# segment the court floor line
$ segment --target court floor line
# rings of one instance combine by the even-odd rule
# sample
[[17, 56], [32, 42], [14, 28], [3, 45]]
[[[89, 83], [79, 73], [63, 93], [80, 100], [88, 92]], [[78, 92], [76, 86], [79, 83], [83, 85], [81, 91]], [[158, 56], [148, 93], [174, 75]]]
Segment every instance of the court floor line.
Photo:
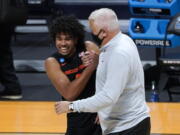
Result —
[[[0, 101], [0, 131], [1, 135], [10, 135], [11, 132], [12, 133], [17, 133], [15, 134], [11, 134], [12, 135], [22, 135], [27, 133], [27, 135], [31, 133], [33, 135], [50, 135], [50, 134], [54, 135], [61, 134], [59, 133], [64, 134], [66, 130], [66, 114], [58, 115], [55, 113], [54, 108], [54, 104], [55, 102], [50, 101], [52, 102], [30, 101]], [[150, 132], [154, 135], [164, 134], [169, 135], [180, 135], [180, 122], [179, 124], [180, 118], [180, 103], [167, 103], [156, 102], [152, 103], [148, 103], [149, 109], [150, 107], [151, 121], [152, 127]]]
[[59, 134], [55, 134], [49, 133], [51, 134], [45, 133], [37, 133], [39, 134], [35, 133], [0, 133], [0, 135], [63, 135], [65, 134], [61, 134], [57, 133]]

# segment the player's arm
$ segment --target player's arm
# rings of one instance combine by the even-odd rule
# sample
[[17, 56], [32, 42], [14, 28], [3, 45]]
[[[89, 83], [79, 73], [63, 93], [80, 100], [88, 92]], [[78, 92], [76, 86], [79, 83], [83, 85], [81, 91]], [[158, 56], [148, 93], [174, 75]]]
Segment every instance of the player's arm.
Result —
[[46, 72], [48, 76], [48, 77], [51, 81], [56, 89], [66, 100], [71, 101], [75, 100], [76, 97], [79, 96], [82, 91], [85, 87], [88, 81], [95, 69], [96, 68], [91, 67], [89, 68], [85, 68], [83, 72], [81, 73], [80, 77], [79, 77], [72, 81], [69, 80], [67, 76], [63, 72], [61, 69], [60, 65], [55, 58], [49, 57], [51, 58], [46, 59], [45, 62], [45, 66]]
[[85, 41], [86, 50], [89, 51], [95, 51], [98, 55], [100, 52], [99, 47], [93, 42], [91, 41]]
[[86, 41], [85, 43], [86, 49], [86, 51], [82, 53], [81, 54], [81, 59], [84, 65], [85, 66], [89, 68], [92, 66], [95, 66], [95, 69], [98, 63], [99, 55], [100, 51], [98, 46], [94, 43], [90, 41]]

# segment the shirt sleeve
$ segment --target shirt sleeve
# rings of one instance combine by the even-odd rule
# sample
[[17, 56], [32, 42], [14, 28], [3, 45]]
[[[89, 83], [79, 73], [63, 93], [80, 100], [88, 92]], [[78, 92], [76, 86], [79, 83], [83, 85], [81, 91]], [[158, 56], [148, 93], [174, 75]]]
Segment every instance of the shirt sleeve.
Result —
[[119, 97], [123, 91], [128, 80], [130, 66], [129, 64], [129, 60], [126, 54], [121, 52], [121, 53], [116, 51], [111, 55], [109, 61], [107, 65], [107, 74], [106, 79], [104, 87], [102, 87], [102, 90], [93, 96], [86, 99], [78, 100], [73, 102], [74, 106], [74, 110], [80, 112], [97, 112], [103, 108], [104, 108], [112, 104], [115, 104], [119, 98]]

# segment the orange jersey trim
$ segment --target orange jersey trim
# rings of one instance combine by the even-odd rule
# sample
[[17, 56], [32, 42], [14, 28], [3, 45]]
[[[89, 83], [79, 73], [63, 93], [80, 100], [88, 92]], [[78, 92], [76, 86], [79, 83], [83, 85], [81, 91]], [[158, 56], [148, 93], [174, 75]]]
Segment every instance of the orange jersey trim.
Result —
[[79, 67], [65, 71], [66, 76], [67, 75], [72, 74], [77, 72], [81, 69], [84, 69], [85, 67], [82, 63]]

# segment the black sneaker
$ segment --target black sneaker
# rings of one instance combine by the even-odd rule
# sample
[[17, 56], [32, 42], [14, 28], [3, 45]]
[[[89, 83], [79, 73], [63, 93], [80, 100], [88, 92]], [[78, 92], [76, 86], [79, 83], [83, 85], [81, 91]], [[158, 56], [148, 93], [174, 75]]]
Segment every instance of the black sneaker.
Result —
[[18, 91], [19, 92], [15, 91], [11, 91], [5, 90], [0, 92], [0, 97], [6, 99], [17, 100], [22, 98], [22, 93]]

